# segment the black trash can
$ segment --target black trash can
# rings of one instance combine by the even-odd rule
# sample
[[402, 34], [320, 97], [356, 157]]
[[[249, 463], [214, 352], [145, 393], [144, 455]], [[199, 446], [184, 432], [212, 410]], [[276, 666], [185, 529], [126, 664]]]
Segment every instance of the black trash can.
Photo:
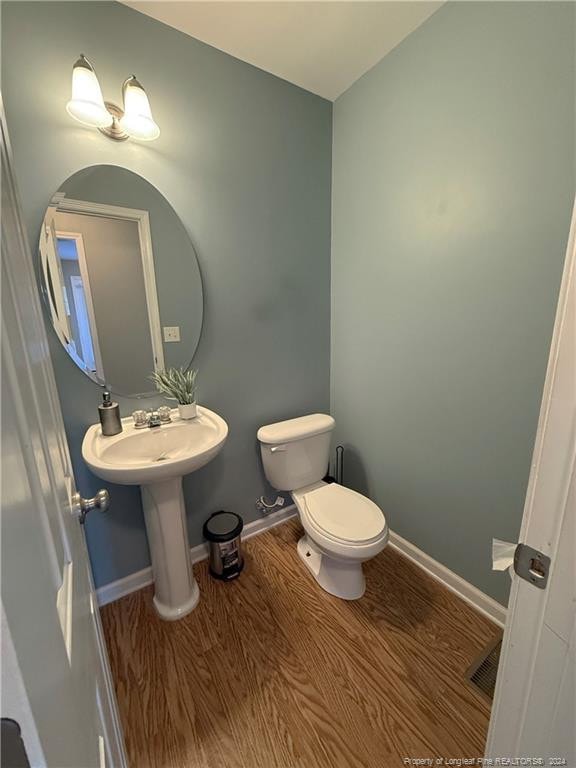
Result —
[[223, 580], [230, 580], [236, 578], [243, 569], [243, 559], [241, 549], [241, 532], [243, 528], [243, 519], [234, 512], [220, 511], [211, 515], [203, 526], [203, 534], [210, 546], [209, 565], [210, 572], [213, 577]]

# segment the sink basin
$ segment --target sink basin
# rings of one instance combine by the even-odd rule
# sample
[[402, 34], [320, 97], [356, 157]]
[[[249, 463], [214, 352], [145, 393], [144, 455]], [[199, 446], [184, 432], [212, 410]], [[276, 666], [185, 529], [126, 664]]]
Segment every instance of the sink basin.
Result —
[[176, 409], [172, 410], [172, 422], [158, 427], [136, 429], [131, 418], [122, 419], [123, 432], [110, 438], [102, 435], [100, 424], [92, 425], [86, 432], [82, 446], [83, 458], [92, 471], [101, 478], [117, 484], [140, 485], [145, 520], [155, 585], [154, 606], [161, 617], [168, 620], [179, 619], [194, 609], [199, 599], [199, 589], [192, 572], [186, 522], [186, 509], [182, 489], [182, 477], [204, 466], [218, 454], [227, 438], [228, 426], [220, 416], [207, 408], [198, 406], [198, 417], [188, 420], [181, 420]]
[[101, 478], [117, 484], [140, 485], [183, 476], [201, 468], [217, 455], [225, 442], [228, 432], [227, 424], [220, 416], [206, 408], [198, 406], [198, 416], [190, 420], [180, 420], [177, 409], [172, 411], [173, 422], [159, 427], [136, 429], [131, 418], [122, 419], [123, 432], [112, 437], [103, 436], [99, 424], [95, 424], [87, 430], [82, 447], [83, 458], [93, 472]]

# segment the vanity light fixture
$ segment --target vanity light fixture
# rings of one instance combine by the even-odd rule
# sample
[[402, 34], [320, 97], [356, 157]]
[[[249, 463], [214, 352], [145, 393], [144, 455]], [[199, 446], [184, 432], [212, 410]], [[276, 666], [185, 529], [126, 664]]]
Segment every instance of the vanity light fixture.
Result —
[[73, 66], [72, 83], [72, 97], [66, 107], [68, 114], [83, 124], [97, 128], [105, 135], [116, 141], [124, 141], [130, 137], [146, 141], [155, 140], [160, 134], [160, 129], [153, 119], [149, 102], [146, 92], [134, 75], [126, 79], [122, 85], [123, 109], [111, 102], [104, 101], [101, 89], [94, 68], [82, 53]]

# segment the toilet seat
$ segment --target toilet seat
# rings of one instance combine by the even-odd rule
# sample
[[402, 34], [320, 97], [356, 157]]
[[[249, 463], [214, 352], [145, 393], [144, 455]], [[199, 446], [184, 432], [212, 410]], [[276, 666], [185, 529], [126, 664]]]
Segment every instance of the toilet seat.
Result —
[[302, 494], [300, 501], [310, 526], [318, 534], [336, 543], [362, 547], [379, 541], [387, 527], [384, 515], [379, 507], [369, 499], [353, 490], [334, 483], [322, 485]]
[[383, 512], [375, 503], [361, 494], [337, 484], [327, 484], [321, 481], [291, 492], [306, 534], [298, 541], [297, 551], [302, 561], [323, 589], [331, 594], [346, 600], [357, 600], [364, 594], [365, 580], [362, 569], [362, 563], [378, 555], [386, 546], [389, 536], [389, 529]]

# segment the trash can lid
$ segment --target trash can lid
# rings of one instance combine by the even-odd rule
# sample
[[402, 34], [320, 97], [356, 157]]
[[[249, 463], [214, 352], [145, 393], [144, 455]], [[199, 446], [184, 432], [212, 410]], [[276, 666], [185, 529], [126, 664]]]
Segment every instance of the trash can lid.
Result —
[[232, 512], [220, 511], [212, 514], [205, 522], [203, 528], [203, 535], [207, 540], [217, 542], [227, 542], [239, 536], [243, 528], [243, 519], [237, 514]]

